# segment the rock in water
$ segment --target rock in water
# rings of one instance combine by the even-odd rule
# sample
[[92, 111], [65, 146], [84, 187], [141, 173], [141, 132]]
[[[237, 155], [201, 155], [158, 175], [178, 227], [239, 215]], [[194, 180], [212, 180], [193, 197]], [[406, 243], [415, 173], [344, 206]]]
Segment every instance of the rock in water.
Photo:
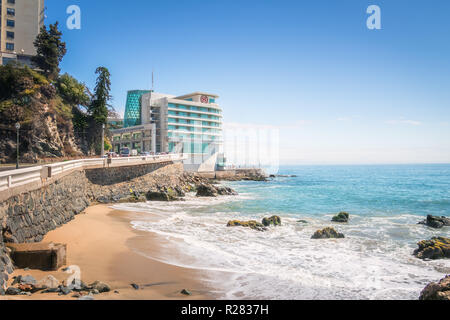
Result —
[[441, 228], [445, 226], [450, 226], [450, 219], [445, 217], [444, 216], [440, 217], [429, 215], [428, 215], [426, 220], [419, 222], [419, 224], [423, 224], [433, 228]]
[[339, 233], [334, 229], [329, 227], [325, 228], [326, 229], [316, 231], [312, 237], [310, 238], [313, 239], [318, 239], [337, 238], [345, 238], [344, 234], [340, 233]]
[[106, 284], [99, 281], [95, 281], [94, 283], [90, 284], [90, 287], [94, 290], [98, 290], [99, 293], [108, 292], [110, 291], [110, 287]]
[[262, 220], [262, 224], [267, 227], [267, 226], [274, 225], [272, 226], [277, 226], [281, 225], [281, 218], [278, 216], [273, 216], [269, 218], [265, 218]]
[[238, 193], [232, 189], [228, 187], [222, 186], [217, 186], [216, 189], [219, 195], [238, 195]]
[[218, 196], [218, 192], [216, 188], [212, 185], [206, 184], [202, 184], [197, 187], [197, 192], [196, 196], [199, 197], [216, 197]]
[[349, 214], [346, 212], [340, 212], [340, 213], [333, 217], [332, 220], [334, 222], [347, 223], [349, 219]]
[[419, 300], [450, 300], [450, 275], [447, 275], [447, 276], [442, 279], [441, 279], [439, 283], [434, 283], [434, 282], [427, 285], [422, 291], [420, 295]]
[[417, 257], [421, 259], [433, 259], [450, 258], [450, 238], [440, 237], [434, 237], [429, 240], [423, 240], [418, 243], [419, 248], [415, 250], [413, 254]]
[[238, 226], [246, 227], [259, 231], [265, 231], [268, 229], [266, 228], [265, 228], [263, 224], [259, 223], [256, 221], [242, 221], [234, 220], [228, 222], [227, 227], [231, 227]]

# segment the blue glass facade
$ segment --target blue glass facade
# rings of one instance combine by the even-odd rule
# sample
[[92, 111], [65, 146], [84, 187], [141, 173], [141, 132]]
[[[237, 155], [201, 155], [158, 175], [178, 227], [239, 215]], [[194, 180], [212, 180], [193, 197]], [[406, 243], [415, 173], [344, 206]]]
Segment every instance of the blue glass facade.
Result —
[[151, 92], [147, 90], [135, 90], [133, 91], [128, 91], [124, 120], [124, 128], [140, 125], [142, 124], [141, 113], [142, 108], [141, 103], [141, 99], [143, 95]]

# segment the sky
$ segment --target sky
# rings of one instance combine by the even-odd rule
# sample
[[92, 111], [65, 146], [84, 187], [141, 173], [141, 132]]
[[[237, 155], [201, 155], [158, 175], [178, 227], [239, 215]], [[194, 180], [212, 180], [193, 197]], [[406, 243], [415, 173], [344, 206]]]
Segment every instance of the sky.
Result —
[[[225, 128], [245, 127], [279, 132], [278, 152], [281, 164], [373, 164], [396, 163], [450, 163], [450, 21], [448, 17], [450, 2], [446, 0], [425, 1], [403, 0], [388, 1], [372, 0], [257, 1], [213, 0], [131, 0], [127, 1], [85, 0], [46, 0], [46, 23], [60, 22], [68, 52], [61, 64], [62, 72], [67, 72], [92, 88], [95, 84], [95, 69], [99, 66], [106, 66], [111, 71], [113, 107], [123, 114], [127, 89], [150, 89], [152, 69], [155, 76], [155, 91], [177, 95], [198, 91], [217, 93], [220, 97], [217, 101], [223, 109]], [[68, 30], [66, 8], [77, 4], [81, 10], [81, 30]], [[370, 15], [366, 11], [369, 5], [378, 5], [381, 11], [381, 30], [368, 30], [366, 23]]]

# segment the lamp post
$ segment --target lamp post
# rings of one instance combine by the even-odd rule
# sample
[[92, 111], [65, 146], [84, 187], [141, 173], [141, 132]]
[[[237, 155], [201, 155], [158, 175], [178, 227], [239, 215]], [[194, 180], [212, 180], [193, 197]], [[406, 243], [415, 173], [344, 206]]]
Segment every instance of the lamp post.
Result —
[[102, 133], [101, 148], [101, 157], [104, 157], [104, 138], [105, 124], [102, 124]]
[[19, 169], [19, 137], [20, 123], [16, 123], [15, 128], [16, 128], [17, 136], [16, 155], [16, 169]]

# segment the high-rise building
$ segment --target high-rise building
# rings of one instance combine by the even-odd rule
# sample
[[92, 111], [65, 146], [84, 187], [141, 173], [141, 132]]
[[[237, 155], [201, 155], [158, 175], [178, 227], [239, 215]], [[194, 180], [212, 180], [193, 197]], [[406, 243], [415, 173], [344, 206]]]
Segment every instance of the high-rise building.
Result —
[[35, 55], [36, 51], [33, 43], [39, 33], [40, 29], [44, 24], [45, 14], [44, 0], [0, 0], [0, 8], [1, 16], [0, 25], [0, 64], [6, 64], [10, 61], [17, 61], [31, 66], [31, 57]]
[[199, 170], [212, 171], [223, 164], [222, 115], [222, 110], [216, 102], [218, 95], [207, 93], [197, 92], [177, 97], [173, 95], [158, 93], [151, 91], [136, 90], [128, 92], [124, 123], [124, 128], [111, 131], [114, 151], [119, 152], [124, 147], [134, 149], [140, 152], [167, 153], [183, 153], [189, 157], [185, 162], [186, 169], [195, 171]]

